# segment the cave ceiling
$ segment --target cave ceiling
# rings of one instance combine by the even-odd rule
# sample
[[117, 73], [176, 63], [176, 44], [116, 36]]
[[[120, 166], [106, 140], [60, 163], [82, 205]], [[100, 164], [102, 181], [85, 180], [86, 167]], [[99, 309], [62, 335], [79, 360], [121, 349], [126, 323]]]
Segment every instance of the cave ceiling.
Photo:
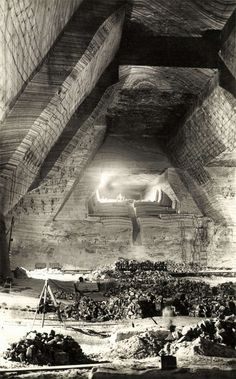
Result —
[[172, 35], [177, 36], [196, 35], [200, 35], [208, 30], [221, 30], [232, 13], [235, 8], [235, 2], [232, 0], [174, 0], [176, 1], [168, 0], [132, 0], [128, 1], [127, 24], [128, 27], [133, 27], [133, 24], [137, 24], [146, 29], [150, 30], [157, 35]]
[[131, 66], [120, 66], [120, 80], [123, 80], [122, 88], [118, 91], [113, 102], [109, 108], [107, 113], [108, 119], [108, 134], [121, 135], [128, 135], [153, 136], [161, 138], [167, 138], [174, 135], [187, 112], [196, 102], [200, 94], [209, 83], [217, 74], [217, 69], [182, 68], [170, 67]]

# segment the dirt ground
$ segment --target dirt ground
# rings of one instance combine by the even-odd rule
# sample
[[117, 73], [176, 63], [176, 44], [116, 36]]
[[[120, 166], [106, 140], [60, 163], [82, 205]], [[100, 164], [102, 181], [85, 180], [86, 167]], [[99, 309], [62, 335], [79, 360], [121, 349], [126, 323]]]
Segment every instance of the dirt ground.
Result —
[[[35, 310], [37, 306], [39, 297], [44, 284], [44, 279], [27, 278], [15, 280], [10, 293], [3, 289], [0, 293], [0, 368], [5, 368], [19, 367], [19, 363], [10, 362], [3, 359], [2, 354], [6, 349], [10, 343], [18, 341], [22, 337], [31, 330], [44, 331], [49, 332], [52, 328], [58, 333], [66, 335], [71, 335], [81, 346], [85, 354], [97, 361], [102, 362], [106, 361], [103, 366], [113, 368], [117, 374], [123, 372], [125, 377], [131, 378], [138, 376], [146, 370], [160, 370], [160, 357], [148, 358], [139, 360], [131, 359], [115, 359], [110, 357], [110, 350], [114, 345], [114, 341], [117, 335], [121, 333], [126, 334], [139, 333], [150, 330], [167, 330], [170, 322], [170, 318], [160, 317], [142, 319], [115, 321], [109, 321], [100, 323], [65, 320], [64, 324], [60, 323], [57, 319], [55, 315], [47, 314], [44, 328], [41, 327], [41, 316], [38, 314], [34, 323]], [[225, 373], [234, 377], [236, 368], [236, 360], [223, 358], [197, 356], [193, 357], [184, 356], [178, 359], [178, 368], [191, 368], [195, 373], [203, 368], [212, 373], [212, 370], [223, 370], [220, 375], [216, 374], [214, 377], [223, 378]], [[96, 373], [91, 373], [91, 370], [84, 370], [80, 371], [70, 370], [66, 373], [61, 371], [57, 373], [44, 373], [17, 374], [18, 376], [5, 375], [4, 377], [15, 378], [70, 378], [79, 378], [90, 377], [94, 379], [100, 379], [104, 377], [113, 378], [111, 374], [105, 375], [100, 368]], [[193, 317], [184, 317], [174, 317], [172, 321], [176, 325], [177, 329], [187, 325], [192, 325], [197, 323], [200, 319]], [[126, 372], [128, 368], [134, 370], [133, 374]], [[229, 281], [229, 278], [224, 278], [224, 281]], [[147, 377], [151, 377], [149, 372]]]

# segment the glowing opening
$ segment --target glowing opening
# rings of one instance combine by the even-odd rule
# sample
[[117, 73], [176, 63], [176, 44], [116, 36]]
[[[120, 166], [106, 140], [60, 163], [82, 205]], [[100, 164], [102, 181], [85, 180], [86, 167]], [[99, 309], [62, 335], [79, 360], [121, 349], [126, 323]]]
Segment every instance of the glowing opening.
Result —
[[143, 180], [143, 178], [138, 175], [123, 175], [119, 172], [120, 173], [103, 172], [101, 175], [99, 184], [96, 191], [96, 197], [97, 201], [101, 203], [118, 202], [144, 201], [153, 202], [160, 202], [162, 197], [162, 191], [160, 187], [156, 184], [150, 184], [150, 180]]
[[111, 177], [111, 175], [107, 173], [102, 173], [101, 176], [98, 188], [102, 188], [106, 186], [109, 181], [109, 180]]

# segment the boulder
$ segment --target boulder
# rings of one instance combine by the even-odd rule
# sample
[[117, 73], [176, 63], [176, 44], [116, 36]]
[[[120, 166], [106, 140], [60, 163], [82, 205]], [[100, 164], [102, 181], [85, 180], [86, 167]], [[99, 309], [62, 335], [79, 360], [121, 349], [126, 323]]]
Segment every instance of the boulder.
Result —
[[16, 267], [16, 269], [12, 272], [14, 273], [14, 277], [18, 279], [23, 279], [28, 277], [27, 272], [24, 268], [20, 267]]

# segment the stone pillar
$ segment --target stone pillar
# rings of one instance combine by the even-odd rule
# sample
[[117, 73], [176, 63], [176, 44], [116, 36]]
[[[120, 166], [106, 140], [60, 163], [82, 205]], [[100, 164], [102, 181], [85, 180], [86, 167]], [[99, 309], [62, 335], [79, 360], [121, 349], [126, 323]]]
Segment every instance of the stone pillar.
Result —
[[10, 262], [9, 258], [7, 242], [6, 235], [6, 229], [4, 217], [0, 212], [0, 277], [7, 278], [5, 277], [10, 276]]

